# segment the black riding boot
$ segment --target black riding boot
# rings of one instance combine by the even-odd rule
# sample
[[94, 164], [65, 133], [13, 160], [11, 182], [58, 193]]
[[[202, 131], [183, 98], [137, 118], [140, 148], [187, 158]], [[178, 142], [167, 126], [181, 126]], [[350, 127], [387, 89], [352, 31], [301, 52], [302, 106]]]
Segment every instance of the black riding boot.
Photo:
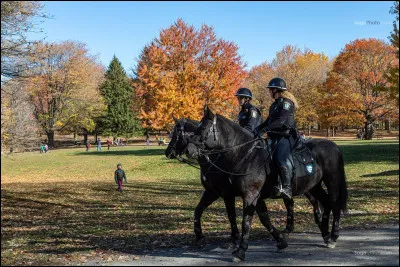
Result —
[[291, 199], [292, 197], [291, 178], [292, 180], [292, 168], [291, 168], [287, 166], [281, 166], [280, 169], [280, 173], [282, 185], [281, 195], [284, 199], [285, 198]]

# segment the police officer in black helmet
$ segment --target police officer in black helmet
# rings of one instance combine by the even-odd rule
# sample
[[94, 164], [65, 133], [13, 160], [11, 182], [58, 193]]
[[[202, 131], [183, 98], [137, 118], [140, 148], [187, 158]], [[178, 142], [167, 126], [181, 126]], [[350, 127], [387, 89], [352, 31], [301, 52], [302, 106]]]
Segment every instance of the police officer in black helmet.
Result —
[[269, 112], [269, 117], [259, 126], [254, 130], [255, 136], [259, 136], [264, 132], [268, 132], [269, 142], [270, 142], [272, 151], [274, 151], [273, 157], [273, 161], [280, 174], [282, 184], [282, 188], [278, 188], [278, 189], [282, 198], [292, 198], [291, 181], [293, 174], [293, 161], [291, 152], [295, 143], [297, 136], [297, 132], [295, 120], [295, 109], [298, 105], [296, 100], [291, 93], [287, 92], [286, 83], [282, 78], [274, 78], [269, 83], [267, 87], [272, 97], [275, 101], [271, 106]]
[[236, 94], [234, 95], [237, 97], [239, 105], [241, 106], [241, 110], [238, 117], [238, 121], [241, 127], [245, 128], [246, 129], [251, 132], [253, 132], [256, 127], [261, 123], [261, 113], [258, 108], [254, 106], [250, 103], [252, 99], [252, 92], [247, 88], [239, 88]]

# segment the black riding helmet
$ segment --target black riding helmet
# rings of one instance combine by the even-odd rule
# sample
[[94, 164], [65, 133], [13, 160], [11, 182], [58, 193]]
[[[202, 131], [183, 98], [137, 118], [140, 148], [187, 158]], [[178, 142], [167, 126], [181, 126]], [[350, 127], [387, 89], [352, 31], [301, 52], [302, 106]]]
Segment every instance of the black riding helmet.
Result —
[[286, 86], [286, 82], [282, 79], [277, 77], [278, 78], [273, 78], [269, 83], [267, 87], [268, 88], [275, 88], [279, 90], [279, 91], [283, 91], [287, 90]]
[[252, 99], [252, 93], [250, 89], [246, 88], [240, 88], [235, 95], [235, 96], [239, 96], [248, 97], [248, 98]]

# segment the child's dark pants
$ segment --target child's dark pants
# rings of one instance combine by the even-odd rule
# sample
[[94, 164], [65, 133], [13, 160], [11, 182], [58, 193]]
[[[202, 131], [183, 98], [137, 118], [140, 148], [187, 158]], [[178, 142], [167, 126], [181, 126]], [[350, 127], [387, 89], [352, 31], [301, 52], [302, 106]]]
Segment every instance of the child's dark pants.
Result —
[[122, 180], [118, 180], [118, 191], [122, 191], [123, 189], [122, 184]]

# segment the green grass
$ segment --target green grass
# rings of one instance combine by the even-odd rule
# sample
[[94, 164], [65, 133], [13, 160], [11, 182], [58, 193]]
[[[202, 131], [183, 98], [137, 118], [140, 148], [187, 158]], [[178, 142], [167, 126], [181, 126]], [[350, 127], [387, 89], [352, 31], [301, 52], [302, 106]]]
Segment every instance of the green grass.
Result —
[[[160, 247], [192, 245], [194, 238], [193, 229], [193, 213], [203, 191], [197, 169], [166, 158], [164, 154], [165, 147], [131, 147], [114, 148], [110, 151], [94, 151], [86, 152], [84, 148], [74, 149], [53, 150], [46, 154], [34, 153], [15, 154], [2, 158], [1, 183], [2, 265], [53, 264], [60, 261], [64, 264], [75, 255], [87, 255], [102, 251], [126, 252]], [[349, 192], [348, 208], [351, 212], [349, 216], [342, 217], [341, 228], [365, 227], [372, 224], [394, 222], [398, 223], [399, 209], [399, 154], [398, 141], [337, 141], [344, 155]], [[220, 198], [203, 213], [203, 232], [212, 240], [227, 240], [230, 229], [223, 202]], [[295, 197], [295, 231], [318, 231], [313, 219], [311, 206], [304, 197]], [[282, 228], [285, 224], [285, 210], [282, 200], [267, 200], [272, 222]], [[113, 176], [117, 164], [121, 162], [129, 180], [122, 194], [117, 191]], [[269, 234], [255, 217], [250, 238], [268, 238]], [[239, 227], [241, 222], [241, 199], [237, 198], [237, 210]]]

